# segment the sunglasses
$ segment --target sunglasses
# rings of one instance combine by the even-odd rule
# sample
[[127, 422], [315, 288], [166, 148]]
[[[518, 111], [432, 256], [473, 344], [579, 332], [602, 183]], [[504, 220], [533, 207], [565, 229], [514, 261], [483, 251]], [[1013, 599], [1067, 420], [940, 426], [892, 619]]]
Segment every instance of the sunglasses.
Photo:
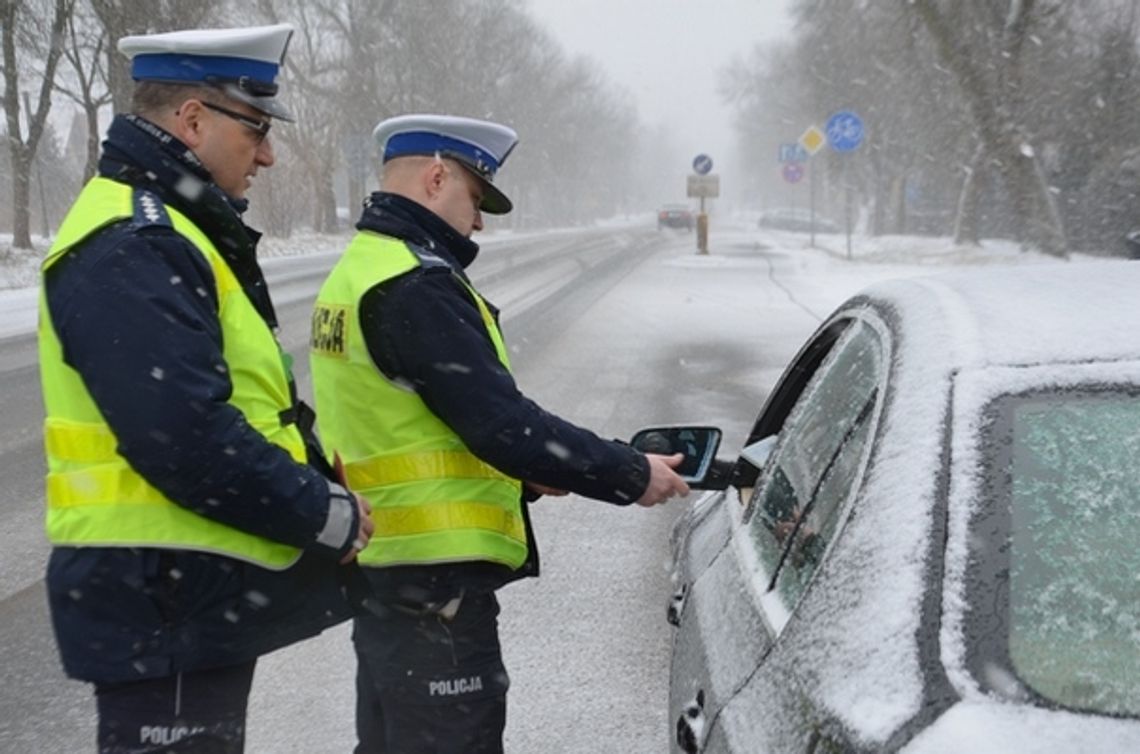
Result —
[[250, 117], [209, 102], [201, 102], [206, 108], [219, 113], [234, 120], [252, 130], [256, 134], [255, 141], [259, 144], [265, 139], [271, 127], [271, 121], [255, 119]]

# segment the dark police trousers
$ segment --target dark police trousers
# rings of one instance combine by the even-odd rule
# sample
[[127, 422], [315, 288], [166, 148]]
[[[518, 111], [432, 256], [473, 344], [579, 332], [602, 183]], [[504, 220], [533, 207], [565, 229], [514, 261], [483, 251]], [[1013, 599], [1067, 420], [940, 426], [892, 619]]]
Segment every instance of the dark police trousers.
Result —
[[357, 754], [501, 754], [509, 680], [502, 662], [497, 627], [498, 603], [493, 593], [467, 593], [445, 602], [430, 605], [386, 602], [379, 614], [356, 617], [352, 636], [358, 660], [357, 689]]
[[121, 683], [95, 683], [95, 694], [99, 717], [98, 750], [101, 754], [239, 754], [243, 751], [247, 704], [256, 661], [250, 661], [243, 664], [216, 669], [180, 673], [169, 677]]

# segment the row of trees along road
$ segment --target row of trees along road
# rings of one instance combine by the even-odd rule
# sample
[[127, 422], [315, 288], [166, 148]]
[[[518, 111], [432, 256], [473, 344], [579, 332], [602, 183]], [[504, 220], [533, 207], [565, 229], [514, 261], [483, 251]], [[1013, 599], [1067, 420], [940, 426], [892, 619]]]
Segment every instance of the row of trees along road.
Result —
[[[129, 110], [130, 80], [128, 61], [115, 49], [119, 37], [184, 28], [288, 22], [296, 27], [281, 81], [283, 97], [298, 119], [272, 131], [278, 164], [256, 181], [251, 222], [283, 238], [302, 225], [323, 233], [338, 229], [338, 205], [353, 216], [379, 166], [370, 131], [380, 119], [399, 113], [433, 111], [499, 120], [514, 125], [523, 140], [500, 179], [520, 209], [500, 222], [523, 226], [569, 223], [644, 208], [653, 181], [642, 168], [660, 163], [668, 144], [640, 140], [637, 113], [628, 97], [611, 87], [590, 60], [568, 57], [518, 0], [143, 0], [0, 0], [7, 149], [0, 168], [10, 178], [0, 190], [0, 200], [12, 208], [13, 246], [30, 249], [32, 177], [38, 149], [48, 152], [52, 164], [63, 161], [66, 140], [84, 144], [72, 177], [38, 175], [46, 227], [49, 210], [60, 212], [94, 171], [109, 104], [115, 113]], [[82, 137], [59, 138], [52, 129], [50, 111], [67, 103], [82, 116]]]
[[850, 155], [818, 154], [811, 168], [843, 180], [826, 180], [821, 203], [836, 205], [849, 185], [862, 200], [871, 233], [905, 233], [921, 227], [975, 244], [982, 234], [1015, 238], [1024, 245], [1063, 257], [1070, 251], [1124, 253], [1123, 235], [1140, 224], [1140, 56], [1137, 49], [1138, 0], [1100, 0], [1091, 4], [1059, 0], [861, 0], [791, 0], [796, 29], [790, 41], [777, 49], [757, 49], [749, 59], [735, 61], [722, 77], [722, 92], [736, 107], [740, 140], [753, 164], [770, 165], [780, 142], [794, 141], [806, 127], [843, 108], [857, 111], [866, 123], [867, 141]]

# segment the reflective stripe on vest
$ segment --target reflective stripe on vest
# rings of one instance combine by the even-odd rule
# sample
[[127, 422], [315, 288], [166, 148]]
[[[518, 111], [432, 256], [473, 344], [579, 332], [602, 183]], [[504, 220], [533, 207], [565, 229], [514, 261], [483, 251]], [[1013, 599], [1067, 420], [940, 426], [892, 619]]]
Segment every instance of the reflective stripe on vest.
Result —
[[[425, 264], [444, 264], [425, 255], [422, 259], [400, 240], [365, 231], [357, 234], [322, 287], [314, 312], [310, 353], [314, 394], [326, 451], [341, 457], [349, 486], [369, 499], [376, 528], [369, 546], [359, 555], [361, 564], [374, 566], [484, 560], [517, 568], [526, 560], [528, 542], [521, 507], [521, 482], [504, 475], [472, 454], [455, 433], [434, 415], [412, 389], [387, 381], [372, 361], [362, 335], [357, 310], [358, 301], [369, 289]], [[509, 359], [497, 324], [482, 297], [458, 277], [472, 297], [500, 362], [509, 370]], [[464, 369], [459, 364], [440, 367]]]
[[[276, 569], [286, 568], [299, 558], [300, 550], [207, 519], [173, 503], [132, 469], [117, 451], [118, 442], [86, 389], [81, 377], [66, 363], [46, 305], [45, 286], [41, 285], [39, 326], [40, 366], [46, 412], [44, 438], [48, 469], [46, 489], [48, 539], [56, 546], [145, 546], [196, 550], [226, 555]], [[251, 426], [299, 462], [305, 461], [304, 443], [296, 426], [281, 426], [280, 413], [293, 405], [288, 380], [276, 338], [242, 290], [232, 271], [207, 237], [183, 215], [168, 207], [164, 208], [174, 229], [188, 240], [209, 263], [215, 279], [223, 341], [223, 354], [233, 389], [228, 403], [242, 412]], [[43, 272], [96, 231], [133, 215], [134, 189], [106, 178], [94, 178], [86, 186], [67, 215], [43, 265]]]

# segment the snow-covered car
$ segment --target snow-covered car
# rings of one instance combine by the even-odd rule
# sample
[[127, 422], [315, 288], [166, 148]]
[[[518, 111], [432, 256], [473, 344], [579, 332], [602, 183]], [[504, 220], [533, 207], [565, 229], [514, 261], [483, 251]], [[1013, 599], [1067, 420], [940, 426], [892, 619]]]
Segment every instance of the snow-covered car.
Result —
[[935, 752], [1140, 752], [1140, 341], [1133, 325], [1140, 322], [1140, 265], [1132, 261], [981, 267], [943, 276], [877, 284], [841, 306], [804, 345], [768, 397], [738, 458], [708, 462], [720, 433], [703, 428], [650, 428], [633, 438], [639, 447], [651, 436], [662, 449], [684, 434], [693, 485], [708, 490], [678, 521], [673, 533], [674, 571], [668, 618], [675, 623], [669, 721], [677, 727], [673, 751], [717, 753], [878, 751]]
[[824, 217], [807, 209], [797, 208], [774, 208], [761, 211], [757, 220], [757, 226], [762, 229], [770, 229], [800, 232], [809, 232], [813, 229], [820, 233], [837, 233], [841, 230], [835, 223]]

